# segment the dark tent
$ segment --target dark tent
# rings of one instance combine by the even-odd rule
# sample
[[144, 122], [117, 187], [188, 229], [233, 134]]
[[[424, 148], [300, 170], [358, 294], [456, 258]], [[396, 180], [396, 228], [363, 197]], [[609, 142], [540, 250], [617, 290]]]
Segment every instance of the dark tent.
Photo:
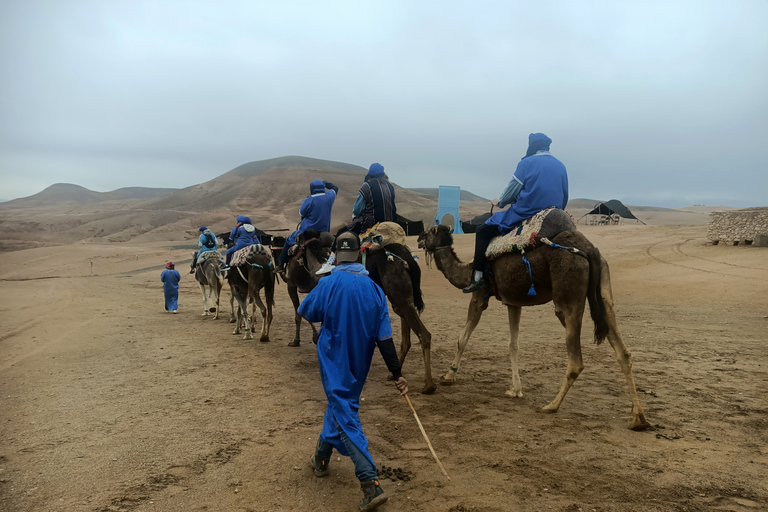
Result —
[[629, 219], [633, 219], [644, 224], [645, 223], [636, 218], [626, 206], [621, 203], [621, 201], [615, 199], [605, 202], [599, 203], [589, 212], [585, 214], [582, 218], [586, 216], [596, 215], [609, 220], [607, 222], [598, 222], [608, 224], [611, 218], [618, 220], [618, 217]]
[[467, 222], [462, 222], [462, 230], [466, 233], [475, 233], [478, 227], [485, 223], [492, 215], [491, 211], [478, 216]]
[[423, 221], [415, 221], [409, 220], [405, 218], [398, 214], [396, 217], [396, 222], [404, 229], [406, 236], [419, 235], [424, 231], [424, 226]]

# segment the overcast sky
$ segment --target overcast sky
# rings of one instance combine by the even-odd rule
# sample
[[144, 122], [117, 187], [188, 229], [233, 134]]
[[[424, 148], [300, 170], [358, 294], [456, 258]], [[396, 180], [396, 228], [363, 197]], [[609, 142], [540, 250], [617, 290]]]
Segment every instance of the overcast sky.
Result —
[[393, 182], [405, 187], [454, 185], [491, 199], [501, 193], [526, 149], [528, 133], [541, 131], [553, 139], [551, 150], [568, 168], [571, 198], [619, 199], [630, 205], [679, 207], [693, 205], [768, 206], [768, 1], [665, 1], [656, 2], [511, 0], [489, 1], [245, 1], [1, 0], [0, 13], [0, 199], [30, 196], [59, 181], [103, 192], [129, 186], [184, 187], [205, 182], [247, 162], [294, 154], [367, 166], [380, 161]]

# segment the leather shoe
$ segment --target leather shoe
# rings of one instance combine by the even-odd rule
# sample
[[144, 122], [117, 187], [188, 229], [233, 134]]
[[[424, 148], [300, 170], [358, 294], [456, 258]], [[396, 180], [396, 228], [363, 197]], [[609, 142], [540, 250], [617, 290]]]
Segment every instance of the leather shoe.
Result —
[[473, 282], [462, 290], [465, 293], [472, 293], [476, 291], [485, 289], [488, 285], [484, 279], [481, 279]]

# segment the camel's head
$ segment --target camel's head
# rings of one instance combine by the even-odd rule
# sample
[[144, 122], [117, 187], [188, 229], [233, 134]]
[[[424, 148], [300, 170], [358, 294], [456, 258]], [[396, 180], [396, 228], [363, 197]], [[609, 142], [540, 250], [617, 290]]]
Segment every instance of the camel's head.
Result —
[[428, 251], [433, 251], [439, 248], [453, 245], [453, 240], [450, 227], [446, 225], [436, 225], [420, 234], [417, 240], [419, 249], [420, 247]]

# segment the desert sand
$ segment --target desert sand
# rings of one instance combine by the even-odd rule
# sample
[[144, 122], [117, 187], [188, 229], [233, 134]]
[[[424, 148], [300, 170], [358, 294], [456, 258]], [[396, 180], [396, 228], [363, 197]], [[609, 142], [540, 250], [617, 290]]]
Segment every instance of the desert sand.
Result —
[[[506, 307], [492, 300], [467, 348], [455, 386], [439, 386], [435, 395], [420, 395], [424, 367], [418, 344], [413, 347], [403, 367], [413, 404], [451, 481], [441, 474], [405, 401], [398, 394], [377, 354], [363, 396], [360, 415], [378, 465], [401, 468], [410, 480], [381, 480], [390, 500], [381, 511], [475, 511], [758, 511], [768, 509], [768, 249], [707, 245], [705, 225], [579, 226], [610, 262], [619, 327], [632, 355], [637, 386], [653, 431], [628, 431], [631, 403], [611, 346], [591, 343], [591, 320], [585, 318], [582, 340], [585, 368], [556, 415], [537, 412], [556, 395], [565, 371], [564, 332], [549, 305], [524, 309], [519, 342], [524, 398], [505, 397], [510, 379]], [[333, 457], [330, 477], [317, 479], [308, 466], [321, 426], [325, 402], [309, 325], [304, 323], [302, 347], [290, 349], [294, 315], [283, 283], [277, 286], [275, 316], [269, 344], [232, 335], [227, 313], [217, 320], [202, 316], [202, 299], [194, 279], [186, 273], [192, 245], [175, 242], [87, 243], [4, 252], [0, 276], [3, 331], [0, 337], [0, 510], [7, 512], [75, 511], [124, 512], [356, 510], [361, 495], [350, 459]], [[436, 269], [423, 265], [424, 322], [433, 335], [433, 372], [437, 377], [448, 371], [469, 300]], [[169, 258], [182, 273], [179, 315], [164, 313], [160, 273]], [[465, 261], [471, 257], [473, 235], [456, 235], [456, 252]], [[228, 310], [228, 290], [221, 305]], [[417, 254], [415, 236], [408, 241]]]

